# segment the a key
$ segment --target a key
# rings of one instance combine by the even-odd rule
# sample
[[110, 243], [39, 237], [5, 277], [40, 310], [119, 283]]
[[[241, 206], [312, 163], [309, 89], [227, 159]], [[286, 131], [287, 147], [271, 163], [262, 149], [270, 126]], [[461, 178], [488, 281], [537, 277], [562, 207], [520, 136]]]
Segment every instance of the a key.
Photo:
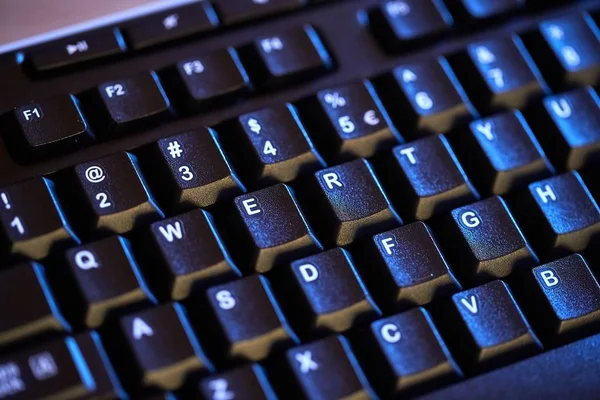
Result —
[[380, 388], [382, 396], [391, 397], [395, 394], [401, 393], [408, 396], [424, 390], [431, 390], [442, 385], [455, 381], [462, 376], [462, 372], [454, 360], [427, 311], [422, 308], [418, 308], [385, 318], [372, 323], [368, 330], [357, 344], [360, 359], [364, 362], [366, 372], [376, 386]]
[[3, 355], [0, 359], [0, 381], [2, 388], [0, 392], [4, 398], [24, 400], [33, 399], [79, 399], [94, 393], [96, 386], [95, 380], [78, 344], [75, 339], [69, 337], [62, 339], [57, 339], [40, 344], [32, 348], [23, 349], [15, 353]]
[[457, 19], [462, 23], [469, 23], [473, 24], [488, 20], [506, 16], [511, 13], [519, 11], [525, 6], [526, 0], [506, 0], [502, 1], [492, 0], [453, 0], [448, 2], [450, 9]]
[[237, 174], [232, 168], [227, 157], [223, 152], [220, 142], [215, 132], [208, 128], [201, 128], [159, 140], [155, 146], [155, 153], [153, 159], [148, 162], [148, 173], [154, 173], [158, 175], [154, 181], [148, 181], [157, 195], [163, 197], [161, 204], [166, 204], [171, 209], [177, 209], [193, 207], [208, 207], [219, 201], [231, 198], [245, 192], [245, 187], [240, 181]]
[[360, 159], [316, 172], [312, 187], [308, 194], [307, 204], [314, 205], [307, 209], [323, 233], [320, 237], [327, 238], [326, 241], [336, 246], [344, 246], [349, 244], [359, 237], [364, 236], [400, 225], [402, 222], [383, 191], [370, 163], [366, 160]]
[[419, 139], [408, 144], [395, 147], [385, 169], [381, 171], [382, 180], [393, 202], [398, 208], [402, 214], [407, 216], [411, 219], [426, 220], [435, 215], [452, 209], [456, 207], [479, 199], [479, 194], [474, 188], [445, 137], [440, 135]]
[[237, 134], [235, 138], [231, 135], [223, 135], [229, 137], [230, 149], [240, 163], [235, 167], [250, 181], [259, 181], [267, 184], [292, 181], [301, 174], [313, 172], [324, 166], [324, 162], [315, 148], [302, 123], [294, 106], [287, 104], [260, 110], [240, 116], [232, 124], [232, 128]]
[[360, 157], [370, 157], [378, 151], [384, 150], [404, 140], [393, 126], [390, 119], [372, 85], [369, 81], [361, 81], [321, 91], [315, 96], [306, 101], [305, 107], [301, 107], [301, 113], [306, 124], [315, 139], [320, 141], [328, 159], [335, 161]]
[[1, 230], [4, 236], [4, 243], [9, 253], [37, 260], [44, 258], [52, 251], [61, 249], [80, 241], [74, 234], [64, 215], [62, 208], [57, 200], [54, 182], [46, 178], [38, 177], [7, 187], [0, 189], [0, 218]]
[[386, 232], [374, 236], [372, 240], [372, 250], [363, 260], [365, 276], [369, 278], [369, 287], [378, 289], [373, 291], [374, 295], [385, 308], [394, 310], [407, 308], [427, 304], [436, 298], [454, 293], [462, 288], [449, 268], [445, 258], [441, 252], [428, 226], [421, 222], [416, 222], [411, 224]]
[[118, 28], [114, 28], [84, 33], [44, 45], [29, 52], [28, 57], [31, 64], [37, 72], [45, 72], [63, 67], [100, 59], [121, 54], [126, 51], [126, 46], [124, 41]]
[[67, 264], [81, 298], [74, 307], [86, 326], [92, 328], [97, 328], [104, 322], [107, 317], [118, 311], [122, 311], [128, 308], [156, 303], [156, 299], [147, 287], [144, 279], [136, 262], [132, 256], [132, 251], [129, 241], [122, 237], [114, 236], [109, 238], [71, 249], [66, 254]]
[[121, 328], [132, 354], [135, 367], [130, 373], [137, 374], [138, 382], [145, 386], [156, 387], [166, 390], [173, 390], [179, 388], [191, 373], [211, 372], [213, 367], [205, 356], [192, 330], [185, 311], [179, 303], [169, 303], [148, 310], [129, 315], [121, 319]]
[[525, 357], [541, 350], [541, 345], [525, 318], [506, 283], [496, 280], [481, 286], [458, 293], [452, 296], [452, 304], [457, 314], [452, 317], [448, 316], [448, 339], [456, 350], [455, 355], [461, 358], [466, 369], [471, 371], [488, 369], [512, 362]]
[[94, 390], [89, 394], [89, 398], [122, 398], [126, 396], [118, 377], [105, 350], [100, 337], [97, 332], [92, 331], [79, 334], [73, 337], [85, 361], [94, 380], [95, 386]]
[[340, 336], [332, 336], [327, 338], [291, 349], [286, 352], [284, 369], [287, 374], [285, 382], [280, 382], [280, 395], [284, 398], [331, 399], [365, 399], [374, 398], [374, 394], [346, 339]]
[[275, 399], [275, 395], [264, 371], [258, 364], [253, 364], [244, 366], [222, 373], [213, 375], [202, 380], [193, 390], [190, 394], [195, 398], [201, 397], [210, 400], [220, 400], [242, 398], [261, 400]]
[[540, 142], [557, 168], [567, 170], [579, 169], [593, 165], [600, 151], [600, 99], [594, 89], [590, 87], [585, 87], [548, 97], [544, 100], [542, 106], [536, 109], [530, 120], [535, 131], [545, 132], [539, 135]]
[[402, 116], [400, 126], [406, 126], [414, 134], [435, 133], [446, 133], [458, 124], [477, 116], [477, 113], [466, 96], [462, 87], [445, 58], [438, 58], [397, 67], [392, 74], [384, 75], [377, 84], [381, 96], [391, 115]]
[[532, 241], [537, 252], [547, 258], [583, 251], [598, 238], [600, 231], [600, 209], [580, 176], [575, 170], [567, 173], [530, 184], [527, 191], [520, 200], [519, 220], [523, 226], [527, 235]]
[[509, 36], [480, 41], [468, 45], [465, 52], [457, 57], [455, 63], [458, 77], [481, 112], [488, 112], [489, 110], [520, 109], [550, 92], [539, 71], [520, 38], [516, 35]]
[[218, 24], [218, 19], [215, 14], [214, 10], [209, 2], [198, 2], [174, 9], [152, 14], [142, 18], [138, 18], [128, 23], [123, 27], [125, 36], [132, 49], [137, 50], [145, 48], [195, 34], [213, 30]]
[[190, 57], [180, 61], [174, 66], [165, 71], [163, 81], [169, 92], [175, 93], [174, 100], [176, 106], [192, 111], [206, 107], [213, 107], [219, 104], [226, 104], [240, 97], [251, 89], [251, 84], [245, 69], [241, 63], [235, 49], [230, 48], [216, 50], [194, 57]]
[[395, 52], [405, 50], [414, 44], [448, 32], [453, 26], [453, 18], [442, 1], [438, 0], [387, 0], [370, 12], [370, 27], [379, 40], [387, 50]]
[[278, 87], [289, 82], [310, 77], [325, 72], [333, 67], [333, 61], [315, 29], [309, 25], [305, 25], [286, 30], [277, 35], [260, 37], [250, 45], [241, 49], [241, 55], [250, 74], [260, 85], [268, 87]]
[[225, 358], [258, 361], [264, 359], [275, 349], [284, 348], [298, 342], [297, 337], [291, 329], [275, 300], [266, 278], [258, 275], [254, 275], [228, 283], [211, 287], [206, 293], [211, 313], [210, 319], [212, 323], [211, 338]]
[[186, 298], [194, 288], [206, 288], [210, 284], [219, 283], [239, 277], [240, 273], [231, 259], [228, 252], [225, 248], [215, 226], [212, 216], [204, 210], [197, 209], [172, 218], [153, 223], [151, 227], [152, 237], [159, 251], [160, 265], [164, 267], [168, 281], [167, 285], [170, 297], [175, 300], [180, 300]]
[[44, 333], [69, 331], [70, 327], [57, 306], [54, 295], [47, 282], [44, 269], [40, 264], [30, 262], [17, 265], [0, 273], [0, 346], [18, 340]]
[[303, 212], [299, 207], [292, 189], [283, 183], [235, 198], [235, 213], [241, 218], [244, 238], [249, 248], [244, 257], [244, 264], [249, 266], [257, 272], [265, 272], [277, 265], [319, 251], [322, 247], [305, 218]]
[[229, 25], [245, 22], [283, 12], [290, 11], [305, 6], [306, 0], [219, 0], [216, 4], [217, 10], [224, 24]]
[[112, 131], [117, 132], [142, 126], [148, 126], [167, 117], [170, 112], [171, 103], [165, 94], [161, 83], [156, 73], [152, 71], [139, 73], [123, 79], [105, 82], [96, 87], [95, 94], [86, 109], [90, 114], [96, 112], [97, 125], [101, 125]]
[[554, 170], [528, 124], [520, 111], [510, 111], [472, 122], [469, 129], [456, 137], [458, 151], [476, 185], [485, 193], [502, 195], [524, 185], [551, 175]]
[[147, 186], [139, 170], [136, 157], [127, 152], [120, 152], [97, 160], [78, 165], [74, 168], [76, 185], [82, 192], [81, 199], [77, 198], [79, 204], [73, 204], [81, 209], [83, 216], [83, 223], [90, 232], [99, 230], [103, 232], [122, 233], [130, 231], [136, 224], [153, 221], [162, 217], [162, 213], [157, 207], [152, 196], [147, 190]]
[[12, 115], [12, 125], [15, 131], [4, 135], [7, 144], [14, 147], [14, 154], [18, 159], [33, 160], [74, 150], [93, 140], [93, 136], [90, 131], [87, 123], [80, 110], [78, 101], [72, 94], [54, 96], [37, 102], [33, 102], [14, 108]]
[[294, 315], [298, 333], [308, 336], [313, 332], [325, 333], [346, 331], [356, 324], [362, 323], [373, 319], [380, 315], [380, 311], [373, 301], [356, 270], [350, 254], [345, 250], [340, 248], [336, 248], [319, 254], [294, 261], [286, 271], [285, 280], [281, 281], [283, 289], [280, 298], [284, 301], [288, 300], [289, 315]]
[[530, 37], [528, 45], [532, 54], [540, 66], [545, 66], [542, 72], [546, 74], [550, 84], [557, 88], [586, 85], [595, 85], [600, 79], [600, 36], [598, 28], [589, 14], [583, 14], [571, 14], [544, 21], [539, 25], [539, 29]]
[[532, 301], [529, 314], [544, 339], [553, 343], [563, 343], [596, 331], [600, 321], [600, 287], [597, 280], [592, 273], [585, 259], [580, 254], [574, 254], [532, 269], [530, 273], [532, 278], [526, 288], [529, 301]]
[[522, 233], [520, 228], [516, 223], [504, 200], [500, 197], [495, 196], [485, 200], [455, 209], [451, 212], [451, 216], [439, 227], [440, 243], [445, 254], [449, 257], [450, 265], [456, 267], [454, 271], [461, 278], [471, 281], [483, 282], [493, 279], [502, 278], [510, 275], [513, 271], [530, 267], [536, 264], [538, 260], [529, 243]]

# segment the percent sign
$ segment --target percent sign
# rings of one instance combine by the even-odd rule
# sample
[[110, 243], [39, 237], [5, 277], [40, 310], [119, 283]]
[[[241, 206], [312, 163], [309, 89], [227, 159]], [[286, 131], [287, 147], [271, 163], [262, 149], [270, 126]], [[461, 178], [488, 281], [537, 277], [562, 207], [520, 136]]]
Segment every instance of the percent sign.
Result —
[[324, 96], [324, 98], [325, 102], [335, 109], [339, 107], [342, 107], [346, 105], [346, 99], [343, 97], [337, 92], [332, 92], [334, 93], [329, 93]]

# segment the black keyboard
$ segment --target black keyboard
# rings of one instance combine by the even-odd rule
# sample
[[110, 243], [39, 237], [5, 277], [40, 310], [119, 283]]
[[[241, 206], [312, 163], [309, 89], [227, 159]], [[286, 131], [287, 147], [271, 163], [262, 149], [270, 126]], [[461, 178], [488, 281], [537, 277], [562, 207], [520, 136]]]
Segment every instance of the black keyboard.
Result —
[[600, 96], [600, 1], [520, 0], [213, 0], [196, 2], [0, 56], [0, 399], [237, 399], [490, 398], [598, 398], [600, 354], [600, 207]]

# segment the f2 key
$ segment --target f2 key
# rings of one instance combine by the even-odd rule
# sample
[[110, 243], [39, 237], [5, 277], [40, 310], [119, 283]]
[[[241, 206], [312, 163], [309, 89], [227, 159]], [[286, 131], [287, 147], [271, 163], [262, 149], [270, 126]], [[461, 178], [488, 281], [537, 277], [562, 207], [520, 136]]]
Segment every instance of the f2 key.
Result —
[[39, 260], [47, 256], [52, 250], [69, 246], [79, 241], [71, 229], [56, 198], [54, 183], [47, 178], [39, 177], [15, 185], [0, 189], [0, 222], [2, 232], [5, 238], [4, 242], [7, 247], [9, 253]]
[[157, 207], [152, 197], [147, 190], [146, 184], [139, 171], [136, 157], [123, 151], [101, 159], [78, 165], [74, 169], [76, 182], [81, 191], [81, 204], [75, 204], [81, 211], [85, 224], [90, 231], [99, 230], [115, 233], [124, 233], [130, 231], [137, 224], [144, 221], [150, 221], [163, 217], [162, 213]]

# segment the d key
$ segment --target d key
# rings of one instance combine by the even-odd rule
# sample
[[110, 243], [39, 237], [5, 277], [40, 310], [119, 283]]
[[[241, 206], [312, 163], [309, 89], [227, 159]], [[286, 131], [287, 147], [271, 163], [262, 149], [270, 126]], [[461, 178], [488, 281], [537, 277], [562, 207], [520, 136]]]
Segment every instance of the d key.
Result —
[[124, 233], [130, 231], [137, 224], [144, 221], [150, 221], [163, 217], [162, 213], [156, 206], [152, 197], [147, 190], [146, 185], [138, 169], [136, 158], [128, 153], [120, 152], [101, 159], [76, 166], [75, 173], [77, 184], [83, 192], [81, 208], [87, 219], [87, 228], [92, 231], [97, 229], [115, 233]]

